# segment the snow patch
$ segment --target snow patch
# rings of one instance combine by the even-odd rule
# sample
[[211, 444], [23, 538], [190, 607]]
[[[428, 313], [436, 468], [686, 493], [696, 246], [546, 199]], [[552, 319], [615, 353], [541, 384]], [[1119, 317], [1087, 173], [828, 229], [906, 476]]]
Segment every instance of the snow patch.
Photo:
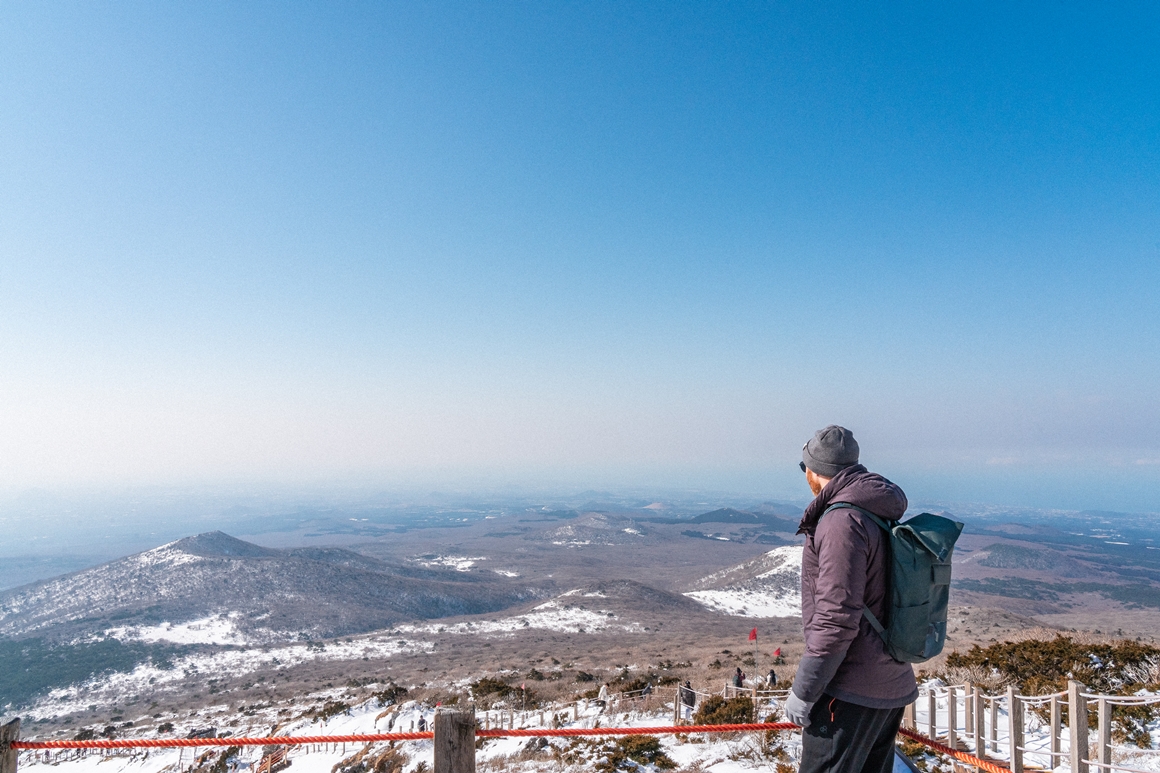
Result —
[[445, 555], [438, 556], [422, 556], [415, 559], [419, 564], [425, 567], [442, 567], [451, 568], [460, 572], [466, 572], [471, 570], [477, 562], [487, 560], [486, 557], [476, 557]]
[[202, 557], [174, 548], [176, 541], [142, 553], [134, 557], [137, 564], [142, 567], [152, 567], [163, 565], [172, 567], [203, 561]]
[[[687, 592], [685, 595], [714, 610], [730, 615], [746, 617], [793, 617], [801, 614], [801, 576], [802, 548], [798, 546], [783, 546], [770, 551], [756, 561], [708, 576], [701, 581], [701, 587], [719, 582], [727, 582], [726, 577], [743, 575], [738, 579], [721, 587]], [[760, 570], [746, 578], [744, 573]]]
[[182, 623], [163, 622], [153, 626], [124, 626], [106, 630], [106, 635], [122, 641], [135, 640], [149, 642], [164, 641], [181, 644], [242, 645], [249, 643], [248, 639], [239, 632], [235, 622], [240, 616], [236, 611], [228, 614], [215, 615]]

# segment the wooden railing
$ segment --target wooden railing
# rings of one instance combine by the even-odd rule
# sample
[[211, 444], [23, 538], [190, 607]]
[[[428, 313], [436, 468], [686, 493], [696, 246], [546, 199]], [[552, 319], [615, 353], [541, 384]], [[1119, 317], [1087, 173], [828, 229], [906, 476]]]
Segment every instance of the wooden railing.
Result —
[[[1160, 695], [1128, 696], [1089, 693], [1082, 684], [1071, 680], [1066, 691], [1038, 696], [1021, 695], [1012, 687], [999, 694], [988, 694], [971, 684], [921, 687], [918, 701], [906, 708], [903, 725], [951, 747], [971, 750], [979, 757], [1005, 761], [1012, 773], [1020, 773], [1029, 768], [1052, 769], [1066, 761], [1072, 773], [1097, 773], [1090, 770], [1151, 773], [1114, 760], [1113, 751], [1121, 751], [1122, 755], [1160, 753], [1156, 750], [1114, 746], [1112, 742], [1112, 709], [1118, 705], [1160, 705]], [[1039, 735], [1045, 737], [1037, 746], [1029, 747], [1026, 740], [1030, 717], [1038, 723]], [[1094, 737], [1089, 724], [1089, 710], [1094, 707], [1096, 717]], [[1067, 715], [1067, 727], [1063, 721], [1064, 708]]]

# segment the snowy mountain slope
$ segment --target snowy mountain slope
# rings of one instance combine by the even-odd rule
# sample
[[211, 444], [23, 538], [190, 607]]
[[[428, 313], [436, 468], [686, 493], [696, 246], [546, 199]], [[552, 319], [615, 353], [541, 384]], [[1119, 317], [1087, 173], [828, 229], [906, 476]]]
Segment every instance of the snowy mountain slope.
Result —
[[[100, 634], [114, 628], [126, 633], [139, 628], [143, 638], [156, 638], [158, 626], [192, 623], [213, 628], [219, 644], [337, 636], [385, 628], [402, 621], [491, 612], [534, 598], [534, 593], [492, 572], [464, 572], [392, 564], [342, 549], [272, 550], [238, 540], [218, 531], [185, 539], [89, 569], [0, 593], [0, 636], [48, 635], [57, 638]], [[192, 633], [185, 640], [198, 640]]]
[[750, 617], [784, 617], [800, 615], [801, 606], [801, 572], [802, 550], [801, 546], [783, 546], [768, 552], [756, 559], [705, 577], [694, 584], [694, 590], [684, 594], [712, 609], [731, 615]]
[[[699, 606], [682, 596], [654, 590], [626, 582], [607, 582], [570, 590], [522, 612], [492, 614], [423, 623], [402, 624], [383, 631], [327, 642], [283, 642], [274, 645], [224, 648], [208, 647], [173, 654], [168, 661], [146, 660], [124, 670], [105, 670], [79, 682], [59, 685], [36, 696], [21, 711], [26, 718], [48, 718], [142, 700], [147, 694], [153, 702], [163, 697], [180, 701], [180, 695], [198, 692], [205, 677], [228, 679], [304, 666], [315, 669], [328, 662], [356, 675], [365, 669], [365, 661], [428, 655], [453, 640], [481, 643], [543, 633], [614, 636], [623, 633], [641, 633], [646, 628], [621, 611], [627, 606], [646, 605], [655, 611]], [[163, 637], [168, 641], [227, 644], [237, 644], [229, 627], [230, 614], [179, 625], [164, 624], [153, 631], [110, 629], [108, 635], [118, 638], [133, 637], [150, 640]]]

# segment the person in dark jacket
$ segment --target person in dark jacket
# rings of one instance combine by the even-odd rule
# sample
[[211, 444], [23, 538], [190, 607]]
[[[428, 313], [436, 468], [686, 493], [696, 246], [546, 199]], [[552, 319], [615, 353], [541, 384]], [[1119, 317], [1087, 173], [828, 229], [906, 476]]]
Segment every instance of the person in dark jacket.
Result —
[[683, 718], [687, 721], [691, 721], [696, 701], [696, 694], [692, 687], [690, 681], [686, 680], [684, 686], [680, 688], [680, 701], [682, 709]]
[[734, 675], [732, 679], [732, 685], [737, 688], [741, 688], [744, 687], [745, 676], [740, 667], [737, 667]]
[[900, 520], [909, 503], [899, 486], [859, 465], [859, 447], [850, 430], [832, 424], [819, 431], [803, 448], [802, 468], [815, 498], [806, 508], [798, 532], [805, 535], [802, 569], [802, 616], [806, 647], [784, 709], [789, 720], [803, 727], [803, 749], [799, 773], [888, 773], [892, 769], [894, 741], [905, 707], [918, 697], [912, 665], [894, 660], [862, 611], [865, 606], [881, 621], [888, 610], [889, 540], [884, 530], [855, 508], [839, 508], [823, 515], [829, 506], [845, 502], [863, 508], [888, 522]]

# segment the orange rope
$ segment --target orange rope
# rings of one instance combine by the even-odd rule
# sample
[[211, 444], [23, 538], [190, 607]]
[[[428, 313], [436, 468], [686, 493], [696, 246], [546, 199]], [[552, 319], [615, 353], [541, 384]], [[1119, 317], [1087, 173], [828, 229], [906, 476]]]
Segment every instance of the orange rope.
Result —
[[[366, 743], [433, 739], [434, 732], [412, 733], [361, 734], [320, 736], [224, 737], [225, 738], [69, 740], [41, 741], [12, 741], [9, 747], [16, 750], [66, 749], [100, 749], [209, 747], [324, 744], [333, 743]], [[640, 727], [510, 729], [476, 730], [475, 737], [492, 738], [515, 737], [556, 737], [661, 735], [726, 732], [797, 730], [798, 726], [791, 723], [746, 723], [734, 724]], [[911, 730], [900, 729], [899, 734], [958, 760], [991, 773], [1011, 773], [1008, 768], [949, 747]]]
[[27, 741], [13, 741], [10, 747], [18, 750], [35, 749], [103, 749], [252, 746], [257, 745], [293, 745], [414, 740], [426, 740], [434, 738], [433, 732], [418, 733], [404, 733], [326, 736], [282, 736], [249, 738], [245, 737], [167, 739], [138, 739]]
[[960, 761], [992, 773], [1011, 773], [1009, 768], [958, 750], [942, 744], [914, 731], [903, 728], [899, 728], [899, 734], [925, 745], [941, 753], [951, 756]]
[[740, 724], [670, 726], [627, 728], [570, 728], [548, 729], [502, 730], [476, 730], [476, 737], [560, 737], [618, 735], [644, 735], [685, 734], [709, 732], [765, 731], [772, 730], [796, 730], [798, 726], [791, 723], [750, 723]]
[[[342, 743], [363, 743], [433, 739], [434, 732], [417, 733], [358, 734], [354, 735], [197, 738], [175, 739], [137, 739], [26, 741], [13, 741], [10, 746], [17, 750], [62, 749], [101, 749], [246, 746], [263, 745], [292, 745]], [[792, 723], [750, 723], [744, 724], [669, 726], [633, 728], [568, 728], [476, 730], [476, 737], [498, 738], [503, 737], [569, 737], [580, 736], [686, 734], [693, 733], [782, 730], [798, 729]]]

